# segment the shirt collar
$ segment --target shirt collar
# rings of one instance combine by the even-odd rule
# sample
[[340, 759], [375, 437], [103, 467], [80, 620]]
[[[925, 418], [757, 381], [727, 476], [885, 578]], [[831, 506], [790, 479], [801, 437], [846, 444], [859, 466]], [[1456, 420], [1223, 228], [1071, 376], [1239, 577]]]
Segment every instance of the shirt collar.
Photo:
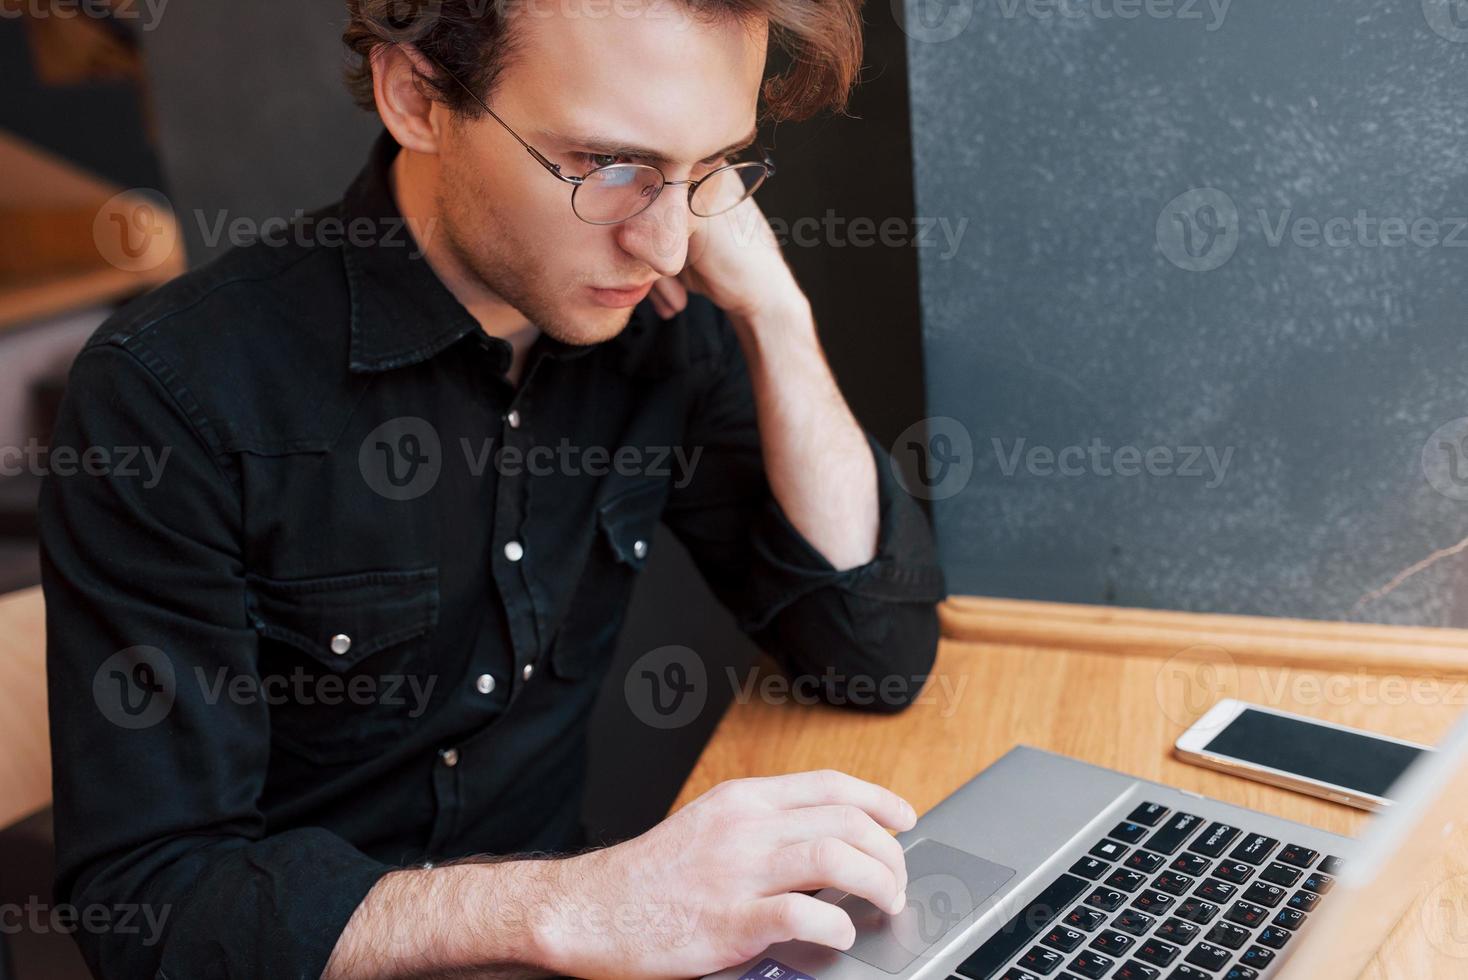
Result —
[[[354, 372], [380, 372], [425, 361], [465, 337], [482, 332], [479, 324], [441, 281], [423, 257], [393, 199], [389, 174], [400, 146], [384, 129], [372, 147], [368, 162], [344, 195], [342, 206], [344, 234], [343, 255], [350, 306], [349, 369]], [[615, 339], [592, 345], [572, 345], [541, 333], [532, 349], [531, 363], [544, 355], [559, 360], [575, 359], [603, 346], [615, 347], [616, 362], [636, 373], [663, 374], [672, 366], [666, 363], [671, 350], [656, 351], [657, 317], [646, 299], [634, 311], [627, 329]], [[485, 342], [499, 354], [502, 367], [508, 370], [512, 349], [505, 339], [485, 336]], [[351, 233], [359, 219], [366, 219], [372, 234]], [[682, 361], [683, 344], [676, 344], [673, 361]]]

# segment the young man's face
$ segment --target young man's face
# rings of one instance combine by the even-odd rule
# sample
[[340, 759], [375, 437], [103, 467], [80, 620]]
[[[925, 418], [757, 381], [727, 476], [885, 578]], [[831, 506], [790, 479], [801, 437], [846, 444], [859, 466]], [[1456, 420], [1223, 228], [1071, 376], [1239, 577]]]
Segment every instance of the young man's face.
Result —
[[[571, 3], [531, 4], [513, 14], [516, 52], [485, 102], [524, 139], [572, 176], [612, 162], [655, 163], [669, 180], [698, 178], [719, 164], [709, 156], [752, 135], [765, 60], [767, 24], [732, 21], [701, 24], [670, 0], [652, 0], [644, 5]], [[625, 328], [636, 300], [599, 293], [597, 288], [642, 286], [682, 270], [697, 217], [688, 209], [687, 185], [667, 186], [649, 209], [619, 224], [600, 226], [583, 222], [571, 209], [572, 186], [553, 177], [499, 124], [484, 114], [450, 127], [442, 146], [438, 207], [442, 231], [467, 268], [544, 332], [567, 343], [588, 344], [608, 339]], [[661, 152], [668, 162], [606, 155], [578, 136], [605, 138], [606, 145], [643, 147]]]

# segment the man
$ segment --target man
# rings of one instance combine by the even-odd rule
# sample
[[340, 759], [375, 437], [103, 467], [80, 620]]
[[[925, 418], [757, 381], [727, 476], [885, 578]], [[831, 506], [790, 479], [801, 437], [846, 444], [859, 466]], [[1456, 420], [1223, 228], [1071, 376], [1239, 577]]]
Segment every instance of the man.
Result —
[[[102, 977], [379, 977], [413, 975], [689, 976], [719, 969], [792, 937], [844, 948], [855, 936], [846, 912], [801, 893], [834, 885], [894, 911], [902, 906], [906, 869], [889, 829], [912, 826], [912, 808], [887, 790], [834, 772], [727, 782], [636, 839], [584, 853], [578, 819], [587, 720], [656, 521], [670, 525], [745, 628], [790, 671], [819, 678], [834, 701], [863, 681], [925, 676], [934, 656], [942, 581], [919, 510], [899, 493], [849, 412], [821, 356], [810, 311], [751, 196], [765, 158], [737, 154], [752, 138], [771, 36], [796, 54], [794, 74], [763, 87], [774, 116], [841, 104], [861, 58], [856, 3], [752, 0], [672, 6], [661, 0], [589, 18], [574, 4], [487, 7], [481, 0], [435, 0], [418, 21], [387, 21], [388, 0], [357, 0], [346, 39], [364, 60], [355, 82], [386, 130], [343, 202], [312, 220], [345, 228], [345, 241], [288, 240], [240, 249], [133, 304], [100, 329], [74, 364], [56, 445], [137, 447], [168, 459], [156, 481], [119, 471], [50, 482], [43, 506], [60, 900], [144, 908], [166, 923], [156, 944], [120, 930], [78, 934], [92, 969]], [[902, 708], [913, 689], [876, 706]]]

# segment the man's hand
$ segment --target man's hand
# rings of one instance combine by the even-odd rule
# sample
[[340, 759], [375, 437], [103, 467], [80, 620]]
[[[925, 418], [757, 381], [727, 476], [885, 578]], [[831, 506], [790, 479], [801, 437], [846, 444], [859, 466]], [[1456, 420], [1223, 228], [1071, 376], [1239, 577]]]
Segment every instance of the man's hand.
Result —
[[774, 231], [753, 196], [727, 212], [708, 218], [695, 218], [688, 246], [688, 261], [678, 276], [659, 279], [649, 295], [656, 311], [663, 317], [671, 317], [686, 307], [688, 291], [704, 294], [737, 322], [752, 319], [766, 307], [785, 307], [802, 294], [781, 252]]
[[904, 907], [907, 876], [902, 848], [883, 827], [906, 830], [915, 824], [914, 808], [890, 791], [839, 772], [823, 771], [721, 783], [641, 836], [615, 846], [553, 863], [555, 900], [532, 912], [543, 965], [571, 977], [695, 977], [743, 962], [775, 943], [797, 939], [845, 950], [855, 941], [854, 925], [844, 909], [801, 893], [831, 886], [859, 896], [894, 914]]

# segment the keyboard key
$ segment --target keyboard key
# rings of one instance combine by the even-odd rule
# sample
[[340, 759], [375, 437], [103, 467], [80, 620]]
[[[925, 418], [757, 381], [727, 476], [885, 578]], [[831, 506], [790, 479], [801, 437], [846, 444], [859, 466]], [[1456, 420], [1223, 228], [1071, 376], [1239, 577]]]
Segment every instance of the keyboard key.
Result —
[[1184, 946], [1191, 942], [1200, 933], [1200, 928], [1196, 925], [1174, 917], [1166, 920], [1157, 930], [1156, 937]]
[[1209, 971], [1217, 971], [1227, 964], [1231, 956], [1230, 951], [1207, 942], [1201, 942], [1190, 950], [1185, 961]]
[[1257, 936], [1257, 941], [1262, 945], [1277, 950], [1281, 948], [1287, 943], [1291, 936], [1289, 931], [1272, 926], [1268, 926]]
[[1161, 971], [1156, 968], [1143, 964], [1135, 960], [1131, 960], [1119, 968], [1113, 976], [1113, 980], [1158, 980], [1161, 976]]
[[1108, 833], [1109, 837], [1131, 844], [1135, 844], [1147, 835], [1148, 828], [1142, 824], [1126, 821], [1119, 824]]
[[1112, 889], [1101, 887], [1094, 890], [1085, 898], [1085, 903], [1107, 912], [1115, 911], [1125, 900], [1125, 895]]
[[1133, 852], [1124, 863], [1126, 867], [1149, 874], [1157, 870], [1165, 860], [1162, 856], [1146, 850], [1139, 849]]
[[1168, 865], [1171, 870], [1195, 877], [1200, 876], [1207, 872], [1211, 862], [1204, 858], [1190, 853], [1180, 855]]
[[1147, 840], [1144, 846], [1151, 850], [1170, 855], [1176, 852], [1199, 827], [1202, 823], [1202, 817], [1178, 811], [1168, 821]]
[[1206, 940], [1217, 945], [1226, 947], [1231, 950], [1239, 950], [1250, 940], [1251, 932], [1228, 922], [1220, 921], [1213, 926], [1205, 936]]
[[1133, 900], [1132, 906], [1154, 916], [1169, 912], [1175, 903], [1174, 897], [1150, 889], [1144, 891]]
[[1204, 881], [1195, 892], [1196, 896], [1215, 903], [1225, 903], [1233, 897], [1237, 890], [1235, 885], [1213, 878]]
[[1147, 876], [1138, 872], [1119, 867], [1106, 878], [1104, 883], [1108, 886], [1129, 892], [1134, 892], [1147, 881]]
[[1327, 894], [1335, 881], [1331, 876], [1317, 872], [1313, 872], [1306, 879], [1302, 886], [1303, 888], [1320, 895]]
[[1227, 920], [1249, 928], [1256, 926], [1265, 920], [1268, 915], [1268, 910], [1264, 908], [1245, 901], [1236, 901], [1224, 915]]
[[1037, 946], [1032, 948], [1020, 958], [1019, 965], [1043, 976], [1047, 975], [1057, 970], [1063, 961], [1061, 955], [1051, 950]]
[[[1015, 967], [1006, 971], [999, 980], [1038, 980], [1038, 978], [1033, 974]], [[1061, 978], [1056, 979], [1061, 980]]]
[[1078, 896], [1089, 886], [1085, 880], [1069, 874], [1062, 874], [1009, 920], [988, 940], [959, 966], [956, 972], [968, 977], [990, 977], [1036, 937]]
[[1063, 920], [1066, 925], [1089, 932], [1100, 926], [1104, 922], [1106, 917], [1103, 913], [1079, 906], [1071, 910]]
[[1148, 802], [1143, 802], [1128, 817], [1129, 821], [1152, 827], [1156, 825], [1168, 811], [1168, 808], [1159, 804]]
[[1211, 858], [1218, 858], [1240, 833], [1238, 828], [1219, 822], [1214, 822], [1189, 846], [1189, 850], [1199, 853]]
[[1282, 862], [1302, 868], [1308, 868], [1314, 864], [1319, 855], [1318, 851], [1295, 844], [1288, 844], [1280, 853], [1277, 859]]
[[1338, 875], [1343, 862], [1341, 858], [1333, 855], [1327, 855], [1320, 863], [1317, 870], [1325, 874], [1333, 876]]
[[1182, 964], [1170, 974], [1168, 980], [1214, 980], [1213, 976], [1194, 967]]
[[1286, 895], [1285, 890], [1277, 886], [1264, 881], [1256, 881], [1245, 890], [1243, 897], [1244, 901], [1273, 908], [1279, 905]]
[[1302, 874], [1299, 870], [1277, 862], [1271, 862], [1265, 869], [1260, 872], [1260, 879], [1285, 888], [1292, 887]]
[[1254, 970], [1241, 965], [1234, 965], [1224, 976], [1224, 980], [1257, 980], [1259, 974]]
[[1254, 867], [1246, 863], [1229, 860], [1222, 862], [1215, 868], [1213, 873], [1218, 877], [1234, 884], [1244, 884], [1254, 872]]
[[1152, 882], [1155, 888], [1164, 892], [1175, 895], [1184, 894], [1194, 883], [1196, 879], [1174, 872], [1168, 871], [1161, 874]]
[[1155, 922], [1154, 918], [1134, 909], [1125, 909], [1110, 923], [1114, 928], [1138, 936], [1145, 934]]
[[1302, 889], [1294, 894], [1287, 903], [1288, 907], [1307, 913], [1313, 911], [1320, 900], [1320, 895]]
[[1093, 881], [1099, 879], [1101, 875], [1105, 873], [1110, 866], [1107, 862], [1088, 856], [1082, 858], [1070, 867], [1071, 873]]
[[1272, 925], [1295, 931], [1302, 925], [1306, 918], [1305, 914], [1296, 909], [1284, 908], [1278, 911], [1272, 921]]
[[1150, 964], [1161, 967], [1167, 967], [1180, 953], [1180, 948], [1154, 937], [1149, 939], [1144, 939], [1139, 945], [1136, 952], [1136, 958]]
[[1201, 924], [1207, 924], [1219, 913], [1219, 906], [1196, 898], [1189, 898], [1180, 903], [1175, 913], [1176, 917]]
[[1278, 840], [1259, 834], [1248, 834], [1231, 852], [1230, 857], [1236, 860], [1243, 861], [1256, 866], [1262, 863], [1279, 844]]
[[1096, 935], [1089, 944], [1092, 948], [1112, 956], [1124, 956], [1135, 942], [1134, 937], [1114, 930], [1104, 930]]
[[1107, 861], [1116, 861], [1121, 859], [1130, 849], [1112, 840], [1102, 840], [1090, 849], [1089, 854]]
[[1085, 951], [1080, 954], [1070, 962], [1068, 969], [1084, 977], [1091, 978], [1100, 978], [1114, 965], [1115, 961], [1097, 952]]
[[1240, 959], [1240, 964], [1259, 970], [1266, 968], [1273, 960], [1277, 954], [1272, 950], [1258, 946], [1252, 946], [1243, 953]]
[[1064, 926], [1054, 926], [1040, 942], [1049, 947], [1064, 953], [1072, 952], [1084, 942], [1086, 934]]

